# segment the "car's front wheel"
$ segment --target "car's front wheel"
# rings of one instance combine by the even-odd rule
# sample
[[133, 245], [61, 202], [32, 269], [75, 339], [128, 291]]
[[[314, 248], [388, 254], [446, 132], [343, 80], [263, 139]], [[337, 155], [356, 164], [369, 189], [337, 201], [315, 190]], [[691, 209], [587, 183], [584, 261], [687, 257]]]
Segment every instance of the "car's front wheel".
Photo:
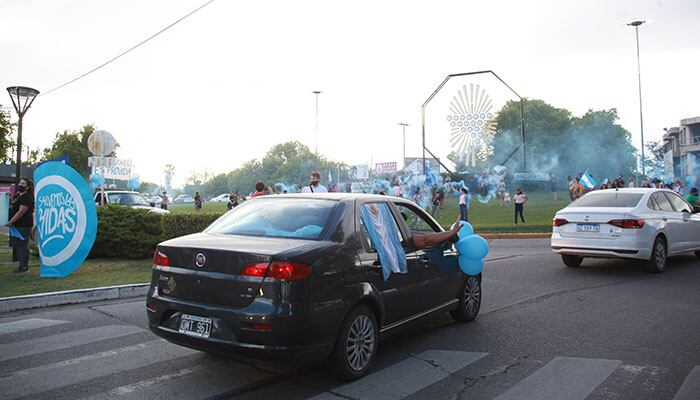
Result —
[[343, 379], [350, 381], [358, 379], [365, 375], [369, 369], [376, 354], [378, 343], [378, 328], [375, 314], [366, 305], [360, 305], [351, 310], [342, 325], [330, 361], [338, 376]]
[[469, 322], [474, 320], [479, 313], [481, 300], [481, 275], [476, 276], [467, 276], [461, 289], [459, 301], [457, 309], [449, 312], [455, 320], [462, 322]]
[[652, 249], [652, 253], [650, 259], [646, 265], [646, 271], [654, 273], [659, 273], [664, 271], [667, 261], [667, 257], [668, 255], [666, 242], [663, 237], [658, 236], [655, 240]]
[[583, 257], [571, 255], [561, 255], [562, 260], [564, 264], [568, 267], [572, 267], [575, 268], [580, 266], [583, 260]]

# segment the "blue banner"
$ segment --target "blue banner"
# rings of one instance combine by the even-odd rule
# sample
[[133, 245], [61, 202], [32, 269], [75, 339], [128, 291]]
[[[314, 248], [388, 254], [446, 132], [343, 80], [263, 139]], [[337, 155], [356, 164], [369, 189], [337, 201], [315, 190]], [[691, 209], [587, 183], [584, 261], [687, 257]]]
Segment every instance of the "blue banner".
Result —
[[90, 189], [78, 172], [64, 163], [52, 161], [43, 164], [34, 171], [38, 247], [40, 255], [41, 277], [66, 277], [79, 268], [88, 255], [94, 243], [97, 231], [97, 217], [96, 208]]
[[406, 255], [399, 238], [400, 234], [398, 228], [387, 203], [371, 203], [363, 206], [361, 210], [361, 219], [370, 237], [372, 244], [376, 250], [382, 266], [384, 280], [387, 281], [391, 273], [407, 273], [407, 266]]

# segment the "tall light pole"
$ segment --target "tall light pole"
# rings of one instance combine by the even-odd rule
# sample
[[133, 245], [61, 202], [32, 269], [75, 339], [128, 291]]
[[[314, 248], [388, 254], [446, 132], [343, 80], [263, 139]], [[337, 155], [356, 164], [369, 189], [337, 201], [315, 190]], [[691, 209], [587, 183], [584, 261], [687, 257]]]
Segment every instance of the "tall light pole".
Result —
[[21, 174], [22, 142], [22, 135], [23, 117], [32, 104], [39, 92], [38, 90], [32, 88], [19, 86], [14, 86], [6, 88], [11, 98], [14, 107], [19, 117], [18, 126], [17, 154], [15, 180], [15, 190], [17, 190]]
[[406, 134], [405, 136], [406, 131], [405, 131], [407, 126], [411, 126], [410, 125], [406, 123], [401, 122], [396, 125], [398, 125], [402, 126], [403, 136], [403, 153], [402, 166], [402, 170], [405, 169], [406, 165]]
[[316, 99], [315, 106], [315, 154], [318, 155], [318, 107], [319, 95], [323, 92], [316, 90], [311, 93], [315, 94], [315, 101]]
[[638, 27], [644, 23], [644, 20], [638, 20], [627, 24], [628, 26], [632, 26], [635, 28], [636, 40], [636, 44], [638, 67], [638, 82], [639, 100], [640, 122], [641, 146], [641, 160], [642, 176], [645, 176], [645, 167], [644, 162], [645, 158], [644, 151], [644, 141], [643, 124], [642, 101], [641, 79], [640, 64], [640, 57], [639, 42]]

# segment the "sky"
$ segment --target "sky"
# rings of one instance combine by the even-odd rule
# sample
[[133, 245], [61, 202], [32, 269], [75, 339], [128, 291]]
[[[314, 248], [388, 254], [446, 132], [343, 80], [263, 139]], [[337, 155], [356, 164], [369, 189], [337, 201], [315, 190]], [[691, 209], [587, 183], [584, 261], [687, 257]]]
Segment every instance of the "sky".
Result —
[[[406, 129], [406, 156], [421, 155], [421, 105], [448, 74], [492, 69], [523, 97], [537, 98], [580, 115], [591, 109], [617, 108], [621, 125], [632, 133], [633, 145], [640, 146], [640, 126], [635, 33], [626, 23], [638, 19], [649, 20], [639, 29], [645, 141], [661, 139], [665, 127], [677, 126], [681, 119], [700, 115], [698, 67], [700, 60], [700, 2], [696, 0], [660, 1], [547, 0], [529, 1], [349, 1], [265, 0], [249, 1], [217, 0], [144, 45], [82, 79], [46, 95], [40, 95], [24, 119], [23, 141], [33, 149], [49, 147], [56, 132], [79, 129], [88, 122], [112, 133], [120, 145], [117, 156], [132, 160], [142, 180], [163, 183], [163, 166], [168, 163], [176, 165], [174, 184], [182, 184], [194, 171], [229, 172], [250, 159], [262, 157], [273, 144], [296, 139], [329, 158], [349, 163], [400, 161], [402, 153], [401, 121], [410, 124]], [[110, 59], [203, 4], [205, 0], [3, 0], [0, 5], [0, 86], [25, 85], [46, 92]], [[425, 129], [430, 141], [441, 143], [446, 127], [434, 123]], [[431, 104], [426, 113], [440, 121], [449, 111]], [[318, 136], [316, 140], [314, 90], [319, 90]], [[492, 93], [496, 105], [509, 100], [506, 94]], [[10, 106], [9, 95], [0, 96], [0, 105]], [[451, 88], [440, 92], [441, 97], [454, 94]], [[446, 155], [441, 146], [435, 145], [440, 156]]]

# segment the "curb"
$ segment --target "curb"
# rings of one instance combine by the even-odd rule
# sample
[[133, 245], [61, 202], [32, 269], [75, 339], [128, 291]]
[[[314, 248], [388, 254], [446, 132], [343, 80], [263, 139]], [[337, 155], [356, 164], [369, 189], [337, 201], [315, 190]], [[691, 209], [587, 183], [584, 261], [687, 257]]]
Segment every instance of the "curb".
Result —
[[522, 239], [545, 238], [550, 238], [552, 234], [550, 233], [507, 233], [485, 234], [480, 234], [476, 234], [486, 239]]
[[0, 298], [0, 313], [5, 313], [15, 311], [44, 307], [91, 302], [104, 300], [108, 300], [142, 296], [146, 295], [150, 285], [148, 282], [141, 284], [132, 284], [93, 288], [44, 293], [8, 297]]

